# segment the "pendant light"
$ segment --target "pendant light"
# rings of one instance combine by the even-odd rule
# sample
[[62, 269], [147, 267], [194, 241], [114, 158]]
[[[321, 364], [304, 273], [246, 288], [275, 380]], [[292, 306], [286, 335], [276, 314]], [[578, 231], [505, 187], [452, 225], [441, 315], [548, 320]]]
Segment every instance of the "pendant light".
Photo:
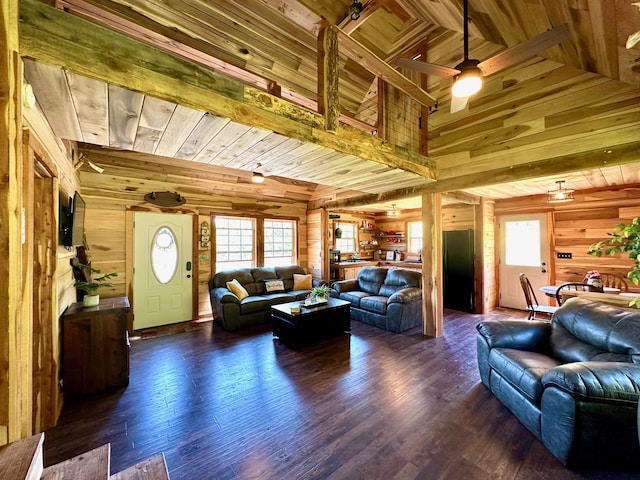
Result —
[[547, 199], [548, 203], [558, 203], [569, 202], [574, 199], [574, 190], [563, 188], [564, 179], [556, 182], [557, 186], [558, 185], [556, 190], [549, 190]]
[[395, 209], [395, 204], [392, 204], [392, 209], [387, 211], [387, 216], [390, 217], [399, 217], [399, 211]]
[[[264, 183], [265, 179], [264, 175], [258, 171], [254, 171], [253, 170], [251, 179], [252, 183], [256, 183], [261, 184], [259, 183]], [[260, 168], [262, 163], [258, 163], [256, 167], [256, 168]]]

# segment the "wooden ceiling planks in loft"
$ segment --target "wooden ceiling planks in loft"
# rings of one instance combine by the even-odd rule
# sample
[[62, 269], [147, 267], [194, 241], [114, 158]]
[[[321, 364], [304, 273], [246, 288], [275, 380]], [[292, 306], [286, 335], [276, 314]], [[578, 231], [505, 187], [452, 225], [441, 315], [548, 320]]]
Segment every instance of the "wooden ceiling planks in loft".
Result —
[[[637, 67], [638, 48], [627, 52], [623, 47], [633, 17], [640, 14], [629, 2], [574, 2], [570, 0], [535, 0], [527, 2], [507, 2], [495, 0], [470, 0], [470, 57], [483, 59], [554, 26], [569, 23], [572, 38], [534, 58], [488, 78], [482, 91], [470, 101], [468, 109], [452, 115], [448, 112], [450, 82], [433, 77], [428, 79], [428, 92], [439, 99], [438, 109], [429, 116], [429, 155], [438, 165], [438, 177], [446, 179], [529, 164], [629, 142], [638, 127], [640, 71]], [[165, 2], [134, 0], [103, 1], [89, 0], [91, 4], [206, 53], [315, 100], [316, 92], [316, 38], [321, 17], [338, 24], [345, 18], [350, 1], [302, 0], [298, 2], [221, 0], [214, 1], [182, 0], [180, 12]], [[183, 155], [190, 159], [251, 170], [258, 162], [279, 175], [300, 175], [349, 187], [369, 182], [369, 191], [415, 185], [419, 177], [405, 178], [400, 172], [384, 186], [377, 175], [365, 176], [349, 155], [332, 165], [332, 151], [289, 142], [290, 150], [276, 134], [262, 136], [260, 131], [224, 126], [222, 148], [216, 144], [216, 135], [190, 137], [204, 114], [177, 106], [164, 132], [153, 122], [143, 120], [136, 130], [134, 146], [174, 157], [185, 143], [191, 147]], [[462, 14], [459, 0], [435, 0], [427, 3], [414, 0], [384, 0], [351, 34], [389, 63], [427, 38], [427, 60], [452, 67], [462, 59]], [[341, 60], [340, 105], [348, 112], [372, 124], [377, 120], [377, 85], [372, 76], [353, 61]], [[92, 126], [84, 110], [76, 112], [83, 138], [90, 143]], [[591, 169], [581, 176], [590, 183], [619, 181], [602, 175]], [[503, 197], [522, 192], [522, 181], [517, 187], [485, 188]], [[83, 3], [79, 0], [61, 0], [62, 6]], [[184, 122], [174, 120], [188, 112]], [[617, 171], [634, 170], [623, 165]], [[146, 116], [143, 103], [140, 118]], [[261, 140], [252, 144], [251, 136]], [[280, 161], [281, 150], [287, 157]]]

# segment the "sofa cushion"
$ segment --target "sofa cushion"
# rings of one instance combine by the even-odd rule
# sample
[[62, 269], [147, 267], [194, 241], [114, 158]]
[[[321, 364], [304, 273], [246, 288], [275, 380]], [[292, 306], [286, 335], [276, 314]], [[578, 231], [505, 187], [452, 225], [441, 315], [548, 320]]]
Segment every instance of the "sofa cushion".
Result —
[[416, 271], [397, 269], [390, 269], [387, 274], [385, 279], [379, 291], [379, 295], [388, 297], [401, 290], [410, 287], [420, 288], [421, 284], [421, 273]]
[[250, 295], [260, 295], [266, 292], [265, 291], [264, 280], [273, 279], [279, 278], [276, 273], [274, 268], [270, 267], [256, 267], [258, 268], [251, 268], [252, 282], [246, 285], [244, 285]]
[[312, 281], [312, 274], [293, 274], [293, 286], [292, 290], [296, 291], [299, 290], [310, 290], [313, 288]]
[[286, 292], [293, 290], [293, 274], [306, 274], [305, 270], [299, 265], [289, 265], [285, 266], [275, 266], [276, 277], [273, 278], [279, 278], [283, 280]]
[[360, 308], [369, 311], [384, 315], [386, 314], [387, 308], [388, 297], [382, 296], [373, 296], [362, 297], [360, 301]]
[[363, 267], [359, 272], [357, 278], [360, 290], [372, 295], [379, 295], [380, 289], [387, 275], [387, 269], [376, 267]]
[[241, 314], [247, 314], [259, 312], [269, 310], [272, 303], [271, 299], [261, 296], [249, 296], [242, 300], [240, 304], [240, 310]]
[[281, 293], [285, 291], [284, 287], [284, 283], [282, 279], [270, 279], [268, 280], [264, 280], [265, 293]]
[[346, 301], [350, 302], [352, 307], [360, 307], [361, 299], [371, 295], [368, 293], [356, 290], [357, 291], [353, 291], [343, 292], [339, 294], [339, 298]]
[[280, 292], [276, 293], [267, 293], [261, 296], [262, 297], [269, 299], [271, 305], [279, 304], [284, 303], [291, 302], [296, 300], [295, 296], [290, 292]]
[[599, 361], [616, 361], [640, 363], [640, 312], [629, 309], [612, 309], [608, 306], [599, 302], [577, 298], [573, 298], [563, 303], [563, 308], [558, 310], [552, 320], [552, 331], [549, 344], [553, 356], [565, 362], [584, 361], [592, 360]]
[[526, 397], [533, 403], [537, 405], [539, 404], [543, 389], [541, 379], [549, 370], [559, 365], [560, 362], [546, 355], [541, 353], [518, 350], [506, 348], [493, 348], [490, 352], [488, 361], [491, 368], [495, 370], [519, 392]]
[[226, 287], [235, 295], [237, 296], [239, 300], [243, 300], [245, 298], [249, 296], [249, 294], [245, 288], [239, 283], [237, 279], [233, 279], [233, 280], [226, 283]]
[[[237, 269], [221, 271], [215, 274], [211, 282], [210, 289], [219, 288], [226, 288], [226, 283], [236, 279], [242, 286], [253, 282], [253, 278], [251, 274], [251, 270], [246, 268], [240, 268], [242, 269]], [[275, 276], [271, 278], [276, 278]]]

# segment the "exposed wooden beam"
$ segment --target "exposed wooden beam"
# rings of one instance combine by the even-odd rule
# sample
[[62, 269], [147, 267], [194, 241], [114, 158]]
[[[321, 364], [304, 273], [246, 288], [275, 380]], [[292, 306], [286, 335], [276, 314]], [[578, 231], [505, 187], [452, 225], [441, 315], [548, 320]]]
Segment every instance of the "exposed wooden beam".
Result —
[[236, 122], [276, 132], [288, 137], [323, 146], [339, 152], [415, 173], [431, 180], [435, 177], [433, 165], [425, 156], [384, 143], [372, 135], [347, 126], [341, 126], [335, 135], [324, 132], [324, 119], [319, 115], [261, 91], [244, 85], [202, 67], [165, 53], [135, 40], [33, 0], [20, 1], [20, 51], [22, 55], [65, 68], [82, 75], [189, 107], [205, 111]]
[[[216, 58], [189, 46], [178, 42], [163, 35], [106, 11], [82, 0], [58, 0], [56, 4], [67, 11], [118, 32], [167, 52], [204, 66], [237, 80], [244, 84], [277, 96], [314, 111], [319, 111], [317, 102], [287, 88], [278, 85], [273, 81]], [[341, 122], [368, 133], [372, 133], [376, 127], [343, 114], [339, 118]], [[277, 90], [273, 88], [277, 85]]]
[[339, 110], [339, 99], [338, 82], [339, 78], [338, 57], [338, 42], [335, 30], [325, 27], [320, 29], [317, 45], [318, 45], [318, 80], [317, 84], [318, 94], [318, 112], [324, 115], [325, 127], [325, 131], [334, 132], [338, 130]]
[[365, 68], [372, 73], [388, 82], [425, 106], [434, 106], [437, 100], [394, 68], [381, 59], [363, 45], [358, 42], [345, 33], [338, 26], [333, 26], [338, 35], [340, 51], [349, 58]]
[[512, 166], [505, 166], [467, 175], [439, 180], [433, 183], [376, 194], [370, 194], [334, 201], [327, 202], [322, 205], [313, 204], [316, 209], [321, 207], [329, 209], [347, 208], [416, 196], [431, 192], [449, 192], [471, 188], [511, 182], [584, 170], [601, 167], [627, 164], [640, 161], [640, 141], [638, 141], [579, 153], [550, 158], [527, 164]]

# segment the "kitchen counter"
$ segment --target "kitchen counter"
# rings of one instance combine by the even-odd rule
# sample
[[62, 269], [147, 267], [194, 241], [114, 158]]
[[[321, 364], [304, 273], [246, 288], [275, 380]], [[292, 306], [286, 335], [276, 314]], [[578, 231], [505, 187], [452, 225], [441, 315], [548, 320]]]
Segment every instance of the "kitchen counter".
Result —
[[393, 268], [406, 269], [418, 271], [422, 271], [422, 263], [406, 261], [368, 260], [360, 260], [356, 261], [344, 261], [337, 263], [330, 264], [331, 274], [331, 281], [356, 278], [361, 268], [368, 266], [377, 266], [385, 268]]

